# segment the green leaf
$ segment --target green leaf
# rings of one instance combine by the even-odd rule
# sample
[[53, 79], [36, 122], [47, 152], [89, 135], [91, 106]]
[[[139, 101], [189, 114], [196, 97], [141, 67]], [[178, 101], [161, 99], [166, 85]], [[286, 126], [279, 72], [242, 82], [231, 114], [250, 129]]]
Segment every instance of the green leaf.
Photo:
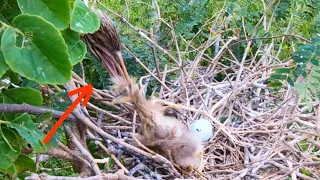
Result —
[[[59, 141], [63, 141], [63, 140], [65, 136], [63, 127], [59, 127], [52, 137], [48, 144], [46, 144], [46, 145], [48, 149], [58, 146], [59, 142]], [[53, 127], [53, 125], [48, 125], [46, 128], [47, 131], [50, 131]], [[64, 122], [64, 125], [69, 126], [70, 126], [69, 122]]]
[[32, 0], [32, 2], [24, 0], [18, 0], [19, 7], [21, 11], [25, 14], [31, 14], [38, 15], [42, 17], [53, 24], [59, 29], [66, 29], [68, 26], [70, 18], [70, 9], [71, 11], [69, 0]]
[[280, 68], [275, 70], [277, 71], [275, 72], [280, 73], [290, 73], [290, 69], [286, 68]]
[[0, 78], [4, 75], [9, 68], [7, 64], [5, 63], [2, 51], [0, 49]]
[[273, 88], [277, 88], [282, 86], [282, 83], [279, 81], [271, 81], [269, 84], [268, 82], [268, 86]]
[[100, 19], [95, 13], [90, 11], [86, 5], [80, 0], [76, 0], [74, 3], [74, 8], [72, 12], [71, 17], [70, 28], [75, 31], [77, 32], [84, 33], [93, 33], [99, 29], [100, 25]]
[[299, 47], [299, 49], [306, 50], [314, 51], [315, 50], [315, 46], [312, 44], [305, 44], [307, 45], [303, 45]]
[[4, 170], [5, 169], [1, 170], [0, 168], [0, 171], [4, 172], [6, 174], [10, 175], [12, 179], [14, 179], [13, 174], [14, 176], [15, 170], [13, 165], [13, 163], [10, 167]]
[[20, 76], [16, 73], [11, 70], [9, 70], [8, 72], [7, 70], [8, 76], [10, 79], [11, 83], [18, 84], [20, 83]]
[[296, 63], [300, 63], [300, 62], [304, 63], [308, 62], [309, 59], [304, 57], [305, 56], [299, 56], [295, 55], [294, 57], [293, 55], [293, 59]]
[[311, 64], [318, 66], [320, 65], [319, 60], [314, 58], [312, 59], [311, 59], [310, 63], [311, 61]]
[[312, 173], [311, 175], [310, 171], [304, 168], [301, 168], [300, 170], [302, 174], [303, 174], [307, 176], [311, 177]]
[[30, 80], [26, 78], [23, 78], [21, 83], [20, 86], [22, 87], [26, 87], [34, 89], [39, 91], [41, 90], [39, 84], [37, 82]]
[[11, 27], [7, 28], [2, 36], [1, 45], [5, 61], [12, 70], [20, 74], [20, 75], [44, 84], [65, 84], [71, 79], [72, 67], [69, 57], [68, 50], [59, 30], [55, 28], [52, 24], [46, 21], [39, 16], [23, 14], [16, 17], [13, 22], [14, 26], [18, 28], [22, 33], [17, 33], [18, 30]]
[[29, 104], [35, 106], [41, 106], [43, 101], [41, 93], [39, 91], [29, 88], [13, 88], [15, 89], [10, 89], [4, 92], [3, 95], [8, 98], [12, 101], [17, 104], [22, 104], [24, 103]]
[[14, 163], [14, 166], [16, 171], [16, 175], [18, 175], [18, 173], [20, 173], [29, 170], [27, 171], [35, 172], [36, 170], [36, 165], [34, 161], [29, 157], [22, 154], [20, 154], [20, 155]]
[[47, 120], [52, 117], [52, 112], [46, 112], [44, 113], [39, 116], [38, 117], [36, 121], [37, 122], [43, 122]]
[[277, 74], [273, 74], [269, 77], [273, 79], [283, 80], [287, 79], [287, 75]]
[[297, 66], [294, 72], [293, 73], [295, 77], [297, 77], [301, 75], [305, 72], [306, 72], [306, 69], [305, 64], [301, 64], [303, 65], [297, 65]]
[[7, 174], [8, 174], [13, 178], [11, 179], [16, 179], [16, 178], [19, 174], [20, 173], [26, 171], [30, 171], [35, 172], [36, 168], [35, 167], [36, 165], [34, 161], [30, 158], [29, 157], [22, 154], [20, 154], [16, 160], [5, 172]]
[[16, 85], [20, 83], [20, 76], [9, 69], [2, 77], [3, 79], [6, 78], [10, 80], [10, 83], [16, 84]]
[[84, 57], [87, 51], [87, 49], [86, 45], [82, 40], [81, 42], [80, 37], [78, 33], [69, 29], [67, 29], [61, 32], [61, 33], [68, 47], [68, 52], [70, 56], [71, 62], [74, 65], [81, 61]]
[[19, 156], [21, 149], [20, 147], [20, 150], [18, 145], [19, 145], [16, 134], [10, 130], [3, 128], [0, 126], [0, 165], [0, 171], [5, 172], [12, 164], [17, 158]]
[[42, 141], [44, 137], [44, 133], [42, 131], [38, 130], [37, 126], [34, 123], [31, 118], [28, 114], [24, 113], [19, 117], [14, 120], [9, 124], [6, 126], [16, 129], [19, 133], [19, 134], [27, 140], [36, 151], [37, 152], [43, 152], [47, 149], [46, 148]]
[[295, 55], [302, 56], [308, 56], [312, 55], [312, 52], [308, 50], [297, 50], [295, 53]]
[[287, 80], [287, 81], [293, 88], [294, 84], [294, 80], [293, 82], [292, 78], [288, 77]]

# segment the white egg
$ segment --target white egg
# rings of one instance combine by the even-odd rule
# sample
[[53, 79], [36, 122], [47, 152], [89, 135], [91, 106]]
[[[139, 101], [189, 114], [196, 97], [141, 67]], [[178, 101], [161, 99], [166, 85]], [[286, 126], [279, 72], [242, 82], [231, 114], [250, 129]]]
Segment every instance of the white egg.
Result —
[[211, 137], [213, 133], [213, 128], [211, 124], [207, 119], [201, 118], [193, 123], [190, 127], [190, 132], [196, 135], [197, 136], [204, 142], [208, 141]]

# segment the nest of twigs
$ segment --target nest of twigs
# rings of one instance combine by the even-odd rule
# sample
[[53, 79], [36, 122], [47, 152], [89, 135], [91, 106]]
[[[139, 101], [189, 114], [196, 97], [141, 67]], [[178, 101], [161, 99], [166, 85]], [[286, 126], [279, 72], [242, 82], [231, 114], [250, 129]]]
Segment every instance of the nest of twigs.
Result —
[[[289, 85], [284, 87], [277, 91], [268, 87], [266, 82], [275, 67], [285, 67], [290, 65], [290, 60], [280, 63], [272, 57], [272, 43], [262, 47], [254, 60], [247, 58], [247, 54], [250, 48], [250, 40], [247, 41], [248, 46], [241, 60], [231, 60], [231, 65], [227, 67], [218, 61], [226, 53], [232, 53], [229, 49], [236, 38], [232, 37], [226, 40], [208, 38], [206, 43], [197, 49], [198, 53], [195, 59], [182, 66], [180, 56], [176, 58], [164, 49], [160, 49], [158, 44], [142, 31], [136, 29], [138, 34], [169, 57], [177, 64], [173, 69], [169, 67], [163, 70], [150, 70], [144, 66], [143, 67], [150, 73], [139, 79], [139, 83], [142, 88], [148, 85], [149, 80], [156, 80], [159, 84], [158, 95], [155, 99], [180, 111], [174, 111], [180, 120], [189, 125], [196, 120], [202, 117], [208, 119], [214, 127], [214, 133], [210, 141], [205, 143], [205, 167], [203, 173], [207, 179], [289, 179], [318, 179], [320, 175], [319, 168], [320, 163], [319, 156], [314, 150], [320, 148], [319, 138], [320, 112], [319, 103], [313, 103], [313, 112], [308, 112], [305, 104], [299, 103], [297, 95]], [[111, 91], [94, 89], [91, 102], [99, 103], [107, 107], [113, 107], [114, 111], [108, 111], [90, 102], [87, 107], [90, 114], [97, 113], [96, 123], [104, 131], [112, 135], [111, 140], [108, 136], [98, 137], [99, 132], [94, 129], [89, 134], [89, 138], [96, 140], [97, 145], [115, 161], [116, 167], [107, 171], [112, 172], [121, 169], [127, 174], [138, 178], [151, 179], [172, 179], [181, 175], [169, 162], [161, 156], [155, 155], [140, 147], [133, 148], [130, 144], [135, 141], [131, 134], [136, 131], [139, 124], [139, 119], [130, 104], [115, 106], [110, 103], [115, 94]], [[217, 51], [215, 57], [210, 57], [204, 53], [206, 49], [222, 42], [224, 47], [215, 46]], [[74, 82], [79, 85], [85, 85], [85, 79], [73, 73]], [[214, 77], [221, 72], [228, 72], [226, 77], [218, 82]], [[181, 74], [175, 80], [167, 81], [166, 77], [172, 73]], [[128, 51], [135, 59], [138, 64], [144, 65], [126, 46], [123, 50]], [[199, 65], [200, 60], [207, 60], [210, 65], [206, 67]], [[195, 174], [188, 174], [187, 177], [196, 177]]]

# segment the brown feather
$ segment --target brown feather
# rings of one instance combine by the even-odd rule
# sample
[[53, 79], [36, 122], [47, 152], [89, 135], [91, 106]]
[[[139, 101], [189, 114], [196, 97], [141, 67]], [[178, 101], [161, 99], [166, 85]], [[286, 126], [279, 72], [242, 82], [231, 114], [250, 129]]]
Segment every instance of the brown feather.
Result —
[[121, 44], [120, 37], [114, 26], [109, 18], [99, 10], [93, 10], [98, 14], [101, 19], [101, 24], [99, 30], [92, 34], [85, 34], [83, 37], [84, 42], [86, 43], [90, 52], [99, 59], [106, 70], [107, 70], [111, 77], [120, 76], [124, 77], [129, 80], [129, 76], [126, 68], [125, 63], [121, 54]]

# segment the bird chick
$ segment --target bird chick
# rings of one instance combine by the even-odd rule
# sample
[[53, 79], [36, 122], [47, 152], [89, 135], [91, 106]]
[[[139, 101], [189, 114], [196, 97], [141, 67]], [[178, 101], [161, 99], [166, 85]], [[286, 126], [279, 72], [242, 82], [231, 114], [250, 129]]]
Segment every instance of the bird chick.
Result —
[[131, 79], [128, 80], [121, 77], [113, 78], [114, 85], [112, 89], [119, 94], [112, 102], [115, 104], [128, 102], [133, 104], [140, 117], [142, 126], [142, 135], [136, 134], [137, 139], [143, 144], [153, 149], [157, 149], [157, 151], [164, 155], [182, 169], [189, 172], [193, 170], [202, 171], [203, 167], [203, 148], [201, 140], [189, 132], [179, 120], [171, 116], [166, 116], [165, 113], [166, 107], [165, 107], [159, 103], [155, 103], [146, 99], [136, 83]]
[[203, 169], [203, 146], [201, 140], [196, 137], [188, 131], [184, 131], [181, 137], [171, 136], [167, 138], [158, 140], [153, 143], [153, 145], [161, 150], [166, 154], [167, 158], [171, 159], [177, 166], [184, 170], [188, 172], [191, 172], [192, 170], [196, 170], [200, 173]]
[[141, 90], [139, 89], [137, 84], [131, 79], [126, 79], [122, 77], [115, 77], [112, 79], [114, 84], [112, 89], [119, 95], [111, 103], [117, 104], [124, 103], [128, 102], [133, 104], [138, 113], [141, 120], [142, 126], [142, 132], [145, 137], [151, 140], [162, 139], [171, 136], [181, 136], [181, 135], [185, 128], [183, 124], [177, 119], [173, 117], [165, 115], [165, 107], [158, 103], [154, 103], [146, 99]]

